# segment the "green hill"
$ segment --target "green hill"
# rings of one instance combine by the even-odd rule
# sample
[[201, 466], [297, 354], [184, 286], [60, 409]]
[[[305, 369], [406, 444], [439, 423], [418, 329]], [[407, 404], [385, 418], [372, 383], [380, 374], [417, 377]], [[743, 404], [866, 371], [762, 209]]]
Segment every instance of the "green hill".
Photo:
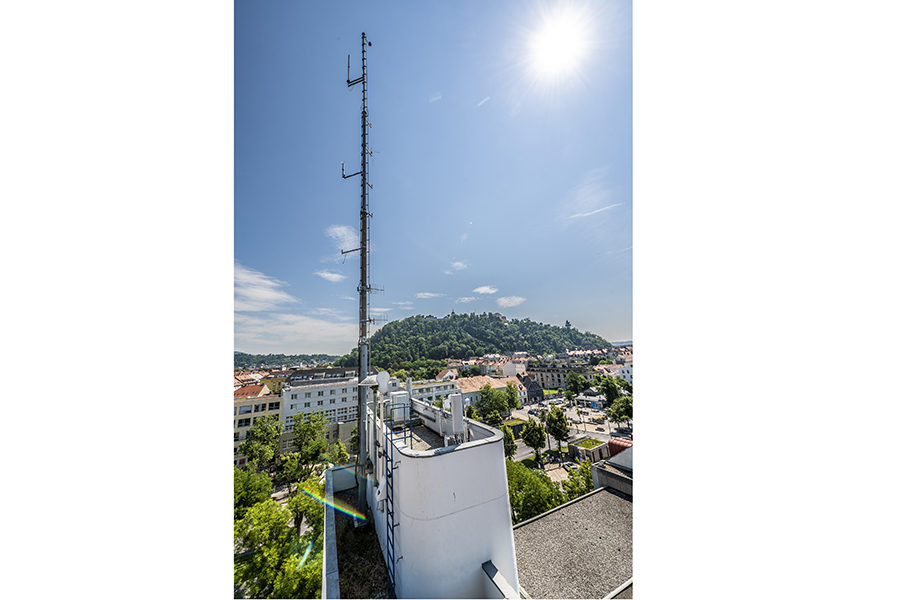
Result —
[[[391, 369], [407, 368], [416, 361], [450, 358], [461, 359], [493, 353], [508, 354], [519, 351], [535, 354], [545, 354], [577, 349], [590, 349], [610, 347], [611, 343], [597, 335], [575, 329], [536, 323], [527, 318], [504, 320], [492, 314], [458, 314], [440, 319], [419, 315], [388, 323], [370, 338], [370, 365]], [[351, 353], [341, 358], [334, 364], [344, 366], [357, 364], [357, 351], [354, 347]]]
[[264, 365], [275, 366], [285, 366], [289, 367], [301, 363], [307, 364], [312, 363], [320, 364], [332, 362], [339, 357], [325, 354], [320, 354], [308, 355], [304, 354], [296, 355], [272, 354], [260, 355], [234, 351], [234, 369], [257, 369]]

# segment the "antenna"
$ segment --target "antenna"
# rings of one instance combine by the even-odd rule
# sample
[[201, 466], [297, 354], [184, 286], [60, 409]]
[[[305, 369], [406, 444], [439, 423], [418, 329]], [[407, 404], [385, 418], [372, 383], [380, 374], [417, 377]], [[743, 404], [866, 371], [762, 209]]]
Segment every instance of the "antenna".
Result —
[[360, 235], [360, 247], [353, 250], [342, 251], [343, 254], [360, 251], [360, 278], [358, 287], [359, 299], [359, 328], [358, 349], [359, 359], [358, 382], [358, 431], [359, 443], [357, 457], [357, 480], [359, 488], [357, 508], [362, 514], [366, 514], [367, 508], [365, 466], [368, 462], [367, 451], [367, 399], [368, 387], [361, 385], [364, 379], [369, 375], [368, 352], [369, 324], [377, 321], [368, 317], [369, 295], [373, 290], [369, 282], [368, 244], [370, 212], [368, 206], [368, 190], [374, 188], [368, 181], [368, 159], [372, 154], [368, 147], [368, 129], [373, 126], [368, 119], [367, 104], [367, 67], [366, 54], [367, 40], [364, 31], [362, 37], [362, 75], [354, 80], [350, 80], [350, 56], [348, 55], [347, 85], [348, 89], [362, 82], [361, 141], [361, 164], [359, 172], [350, 175], [346, 174], [344, 164], [342, 162], [342, 178], [346, 179], [357, 175], [361, 176]]

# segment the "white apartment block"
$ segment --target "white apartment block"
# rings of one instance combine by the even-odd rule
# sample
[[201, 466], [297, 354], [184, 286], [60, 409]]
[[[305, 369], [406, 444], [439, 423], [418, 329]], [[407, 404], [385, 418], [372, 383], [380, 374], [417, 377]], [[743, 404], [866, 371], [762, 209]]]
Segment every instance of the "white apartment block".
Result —
[[330, 378], [287, 381], [282, 385], [282, 413], [285, 433], [293, 433], [293, 421], [295, 417], [316, 413], [322, 413], [328, 425], [357, 420], [357, 377]]
[[633, 385], [633, 361], [628, 361], [616, 371], [616, 375], [624, 379]]

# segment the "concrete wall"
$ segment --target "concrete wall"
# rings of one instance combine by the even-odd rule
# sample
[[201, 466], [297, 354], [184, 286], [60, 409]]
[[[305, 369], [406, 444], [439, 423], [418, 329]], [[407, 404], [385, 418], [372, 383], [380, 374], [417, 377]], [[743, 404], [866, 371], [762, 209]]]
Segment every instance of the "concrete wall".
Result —
[[633, 495], [633, 479], [624, 476], [618, 473], [614, 473], [603, 468], [600, 463], [592, 464], [591, 471], [593, 485], [595, 489], [606, 486], [627, 494]]
[[[394, 494], [395, 518], [396, 591], [399, 598], [485, 598], [489, 592], [486, 586], [492, 585], [481, 567], [485, 561], [491, 561], [514, 589], [519, 590], [501, 432], [481, 424], [469, 423], [469, 427], [478, 439], [455, 446], [427, 451], [412, 451], [402, 444], [395, 445]], [[387, 517], [375, 501], [374, 491], [370, 485], [370, 504], [383, 553]], [[384, 457], [380, 457], [378, 472], [382, 474]]]

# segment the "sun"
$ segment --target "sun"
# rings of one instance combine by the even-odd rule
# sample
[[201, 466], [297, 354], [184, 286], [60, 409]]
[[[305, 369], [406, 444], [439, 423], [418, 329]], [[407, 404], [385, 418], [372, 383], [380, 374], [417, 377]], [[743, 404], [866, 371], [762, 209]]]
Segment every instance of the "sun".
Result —
[[532, 34], [529, 40], [529, 58], [536, 75], [541, 79], [558, 80], [563, 79], [576, 72], [587, 54], [589, 38], [585, 21], [572, 10], [563, 10], [553, 14], [545, 16], [539, 29]]

